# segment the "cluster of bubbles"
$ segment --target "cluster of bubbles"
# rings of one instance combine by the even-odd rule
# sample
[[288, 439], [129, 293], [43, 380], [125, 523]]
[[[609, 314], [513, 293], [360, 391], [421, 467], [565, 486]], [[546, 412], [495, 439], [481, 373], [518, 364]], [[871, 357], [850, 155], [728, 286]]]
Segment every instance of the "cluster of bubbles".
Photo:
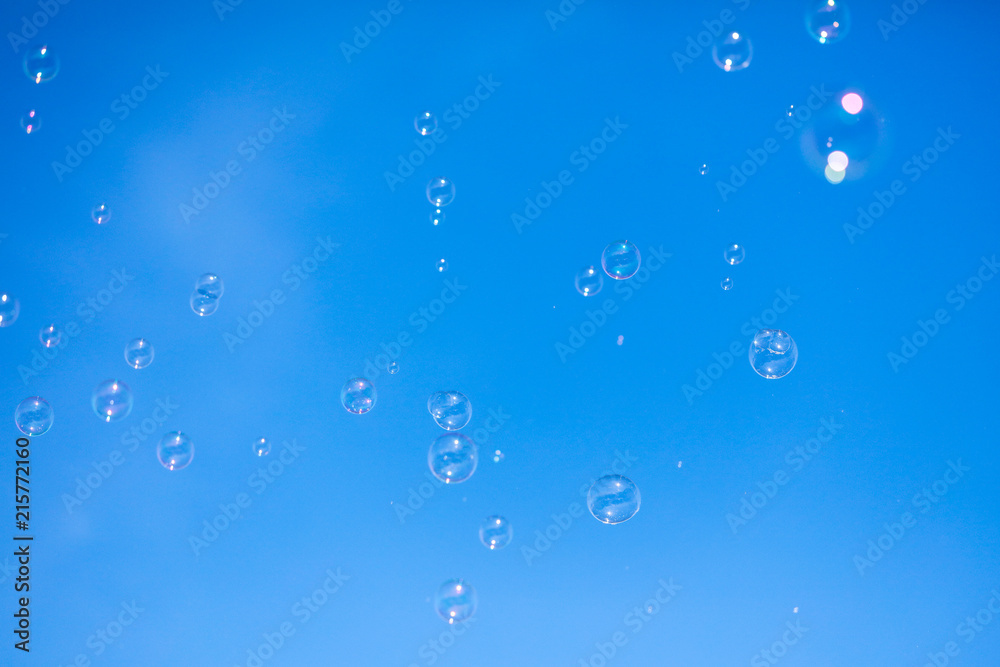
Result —
[[[429, 216], [432, 226], [440, 226], [445, 220], [445, 213], [443, 209], [454, 200], [456, 190], [453, 182], [443, 177], [435, 177], [430, 180], [426, 187], [426, 197], [433, 207]], [[435, 115], [429, 111], [424, 111], [416, 116], [414, 123], [415, 130], [422, 136], [426, 136], [438, 130], [438, 121]], [[436, 264], [437, 272], [444, 272], [449, 267], [445, 259], [439, 259]]]
[[[735, 266], [743, 261], [745, 257], [745, 248], [737, 244], [732, 244], [724, 250], [723, 258], [725, 262], [731, 266]], [[724, 291], [730, 291], [733, 287], [734, 283], [732, 277], [725, 277], [721, 282], [721, 286]]]
[[575, 282], [576, 289], [581, 295], [588, 297], [596, 295], [602, 290], [605, 275], [615, 280], [625, 280], [632, 277], [640, 269], [641, 257], [638, 248], [628, 240], [619, 240], [611, 243], [606, 246], [601, 256], [601, 264], [603, 272], [597, 270], [593, 265], [585, 267], [576, 273]]
[[190, 297], [190, 304], [193, 311], [200, 316], [208, 316], [216, 312], [221, 298], [224, 292], [224, 282], [217, 274], [207, 273], [199, 277], [195, 284], [195, 288]]
[[459, 391], [439, 391], [432, 394], [428, 399], [427, 408], [437, 425], [446, 430], [453, 431], [459, 430], [468, 424], [471, 419], [472, 413], [471, 403], [467, 397]]

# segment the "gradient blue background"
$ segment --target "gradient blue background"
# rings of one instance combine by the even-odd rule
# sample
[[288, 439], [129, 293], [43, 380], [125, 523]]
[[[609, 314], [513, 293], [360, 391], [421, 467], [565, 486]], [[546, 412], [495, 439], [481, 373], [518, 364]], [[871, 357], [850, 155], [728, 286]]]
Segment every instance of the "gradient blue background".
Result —
[[[221, 21], [209, 0], [163, 4], [71, 1], [30, 42], [48, 44], [63, 61], [58, 77], [37, 87], [21, 73], [21, 52], [3, 55], [5, 216], [0, 224], [0, 287], [21, 299], [20, 319], [0, 334], [7, 442], [0, 464], [4, 489], [13, 487], [14, 406], [26, 396], [44, 395], [55, 408], [55, 427], [32, 443], [32, 654], [26, 659], [11, 648], [15, 595], [4, 571], [2, 664], [70, 664], [82, 653], [96, 665], [238, 665], [285, 621], [297, 629], [267, 665], [430, 665], [427, 643], [448, 629], [430, 604], [439, 583], [463, 576], [479, 590], [479, 608], [469, 629], [434, 665], [577, 665], [620, 630], [630, 638], [609, 665], [746, 665], [797, 619], [808, 631], [782, 665], [921, 665], [950, 640], [962, 648], [952, 664], [989, 667], [1000, 661], [997, 619], [967, 645], [954, 630], [1000, 587], [995, 416], [999, 282], [991, 282], [958, 313], [945, 296], [1000, 248], [996, 225], [997, 83], [994, 3], [929, 1], [886, 41], [876, 25], [892, 13], [891, 2], [852, 3], [852, 31], [840, 44], [821, 46], [807, 35], [798, 3], [612, 4], [589, 0], [554, 31], [544, 15], [558, 3], [410, 3], [348, 64], [339, 47], [385, 3], [243, 3]], [[885, 118], [879, 168], [834, 187], [804, 161], [796, 135], [727, 203], [715, 182], [770, 136], [785, 110], [818, 86], [862, 90]], [[440, 489], [404, 522], [395, 511], [426, 478], [427, 445], [441, 432], [424, 408], [431, 391], [462, 390], [475, 407], [470, 430], [500, 408], [511, 417], [482, 447], [479, 471], [464, 485]], [[776, 324], [793, 335], [801, 355], [791, 375], [773, 382], [754, 374], [744, 356], [691, 405], [680, 389], [734, 342], [750, 342], [739, 329], [787, 288], [800, 298]], [[529, 566], [522, 552], [613, 462], [617, 449], [637, 458], [627, 473], [642, 491], [642, 509], [628, 523], [608, 527], [584, 515]], [[585, 300], [573, 288], [573, 274], [619, 237], [673, 254], [628, 300], [608, 279], [599, 298]], [[680, 74], [670, 56], [728, 7], [755, 46], [750, 68], [727, 75], [705, 53]], [[949, 125], [962, 137], [868, 232], [850, 244], [841, 228]], [[509, 221], [610, 118], [629, 124], [623, 134], [521, 235]], [[958, 458], [972, 470], [863, 577], [851, 561]], [[844, 428], [735, 536], [725, 519], [831, 416]], [[200, 215], [185, 223], [177, 209], [269, 121], [276, 106], [296, 116]], [[340, 407], [339, 389], [403, 331], [413, 336], [395, 376], [380, 372], [375, 410], [359, 418]], [[383, 177], [414, 144], [413, 117], [424, 108], [436, 112], [449, 139], [393, 193]], [[306, 449], [260, 496], [247, 483], [260, 465], [249, 446], [260, 435]], [[136, 404], [127, 421], [105, 425], [90, 412], [91, 389], [110, 376], [131, 384]], [[38, 375], [23, 383], [16, 368], [30, 363], [40, 327], [74, 321], [82, 330]], [[940, 307], [952, 321], [897, 374], [885, 357]], [[86, 131], [110, 116], [116, 129], [61, 183], [50, 166]], [[562, 363], [554, 348], [607, 297], [620, 308], [581, 350]], [[171, 474], [156, 462], [155, 440], [173, 429], [187, 432], [197, 445], [193, 465]], [[187, 540], [244, 491], [254, 503], [197, 558]], [[223, 276], [227, 291], [216, 315], [198, 319], [187, 304], [194, 280], [208, 270]], [[275, 288], [288, 299], [232, 354], [222, 338]], [[126, 460], [81, 506], [68, 512], [63, 498], [116, 449]], [[431, 227], [423, 186], [437, 174], [452, 178], [459, 192], [442, 225]], [[351, 578], [306, 624], [291, 613], [294, 604], [323, 584], [328, 567]], [[88, 324], [76, 310], [123, 266], [136, 279]], [[657, 591], [661, 577], [684, 587], [635, 635], [623, 618]], [[123, 121], [109, 107], [157, 65], [170, 75]], [[100, 657], [87, 641], [133, 599], [144, 611]], [[489, 74], [502, 85], [456, 130], [442, 118]], [[341, 245], [295, 292], [281, 277], [313, 252], [318, 236]], [[514, 543], [492, 554], [477, 541], [478, 522], [496, 512], [514, 524]], [[120, 441], [167, 397], [180, 407], [133, 453]], [[468, 289], [420, 334], [409, 317], [441, 294], [446, 278]], [[155, 344], [155, 363], [140, 372], [126, 366], [121, 350], [138, 335]], [[15, 32], [36, 4], [17, 0], [3, 8], [0, 29]], [[26, 137], [16, 121], [30, 107], [43, 117], [42, 131]], [[744, 244], [747, 260], [734, 268], [722, 263], [724, 246]], [[109, 202], [113, 220], [98, 228], [88, 216], [97, 201]], [[13, 533], [13, 498], [4, 494], [5, 533]]]

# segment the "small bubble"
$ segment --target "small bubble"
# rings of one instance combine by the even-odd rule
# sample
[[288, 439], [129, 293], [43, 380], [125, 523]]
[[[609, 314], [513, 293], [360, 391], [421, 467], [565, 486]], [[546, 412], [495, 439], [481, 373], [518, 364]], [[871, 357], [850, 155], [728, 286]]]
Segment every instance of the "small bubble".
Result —
[[622, 280], [630, 278], [639, 270], [641, 261], [640, 252], [634, 244], [626, 240], [619, 240], [609, 244], [602, 253], [602, 266], [606, 274], [616, 280]]
[[399, 365], [395, 362], [390, 362], [387, 367], [388, 372], [393, 375], [399, 373]]
[[373, 384], [365, 378], [357, 377], [349, 380], [345, 383], [341, 391], [341, 401], [344, 408], [353, 414], [365, 414], [373, 408], [377, 398], [377, 391]]
[[799, 607], [794, 607], [793, 609], [793, 613], [798, 613], [799, 609]]
[[730, 291], [733, 287], [733, 280], [729, 277], [725, 277], [721, 282], [721, 286], [724, 291]]
[[27, 135], [38, 131], [42, 124], [41, 118], [33, 108], [24, 114], [21, 119], [21, 126]]
[[419, 134], [425, 136], [435, 131], [438, 127], [438, 122], [436, 116], [428, 110], [416, 116], [414, 123], [414, 127]]
[[585, 297], [593, 296], [599, 293], [603, 287], [603, 274], [591, 265], [582, 269], [576, 274], [575, 281], [575, 285], [578, 292]]
[[162, 466], [171, 471], [181, 470], [186, 467], [192, 462], [194, 455], [194, 445], [190, 438], [181, 432], [172, 432], [165, 435], [159, 442], [157, 446], [157, 456]]
[[37, 436], [42, 435], [50, 429], [54, 421], [54, 412], [50, 404], [43, 398], [36, 396], [23, 399], [15, 408], [15, 424], [22, 433], [29, 436]]
[[448, 268], [448, 264], [446, 260], [442, 258], [437, 261], [435, 265], [438, 272], [445, 272]]
[[724, 260], [731, 265], [736, 265], [743, 261], [746, 253], [744, 247], [737, 244], [733, 244], [724, 249]]
[[742, 70], [749, 66], [752, 59], [753, 49], [751, 41], [745, 36], [736, 32], [727, 34], [713, 46], [713, 58], [718, 67], [727, 72]]
[[471, 585], [460, 579], [452, 579], [443, 583], [439, 588], [435, 596], [434, 605], [438, 614], [450, 624], [467, 620], [475, 613], [478, 605], [478, 599], [476, 591]]
[[678, 461], [677, 467], [680, 468], [682, 467], [682, 461]]
[[477, 448], [474, 442], [460, 433], [449, 433], [440, 436], [432, 443], [428, 451], [428, 464], [431, 471], [438, 479], [448, 484], [464, 482], [471, 477], [477, 468], [478, 458]]
[[818, 3], [807, 13], [806, 22], [808, 31], [812, 37], [822, 44], [832, 44], [844, 38], [849, 31], [851, 23], [850, 12], [845, 4], [836, 0], [823, 0]]
[[699, 173], [702, 175], [707, 175], [709, 172], [709, 168], [707, 164], [702, 164], [700, 168], [699, 169]]
[[261, 457], [268, 455], [271, 450], [271, 444], [265, 437], [261, 437], [253, 441], [252, 446], [252, 451], [256, 456]]
[[440, 208], [435, 208], [430, 215], [430, 220], [434, 226], [438, 226], [445, 221], [445, 215], [444, 211]]
[[130, 366], [136, 369], [142, 369], [148, 366], [152, 363], [154, 355], [154, 349], [151, 343], [142, 338], [135, 338], [126, 345], [124, 352], [125, 359]]
[[218, 308], [220, 300], [219, 298], [205, 295], [196, 290], [190, 295], [190, 304], [193, 311], [200, 316], [209, 316], [216, 312]]
[[471, 419], [472, 413], [471, 403], [465, 395], [457, 391], [439, 391], [434, 393], [429, 397], [427, 407], [434, 420], [441, 428], [451, 431], [459, 430], [468, 424]]
[[110, 208], [104, 203], [99, 203], [93, 207], [91, 214], [92, 214], [92, 220], [99, 225], [106, 223], [110, 220], [111, 216]]
[[129, 386], [119, 380], [109, 379], [98, 385], [93, 392], [91, 402], [92, 408], [97, 416], [105, 422], [116, 422], [122, 420], [130, 414], [133, 406], [133, 396]]
[[41, 46], [29, 50], [25, 55], [23, 63], [25, 73], [33, 82], [38, 83], [51, 80], [58, 74], [60, 66], [58, 57], [46, 46]]
[[623, 345], [624, 336], [623, 335], [619, 335], [617, 341], [617, 345], [619, 346]]
[[426, 195], [431, 204], [437, 207], [442, 208], [448, 205], [454, 200], [456, 192], [455, 185], [448, 179], [441, 177], [435, 177], [429, 182], [426, 189]]
[[50, 324], [50, 325], [42, 329], [39, 334], [39, 338], [42, 345], [47, 348], [51, 348], [56, 346], [61, 342], [62, 336], [62, 331], [54, 324]]
[[794, 111], [794, 105], [790, 105], [787, 110], [787, 116], [790, 117], [793, 115]]
[[496, 463], [502, 462], [505, 458], [505, 456], [501, 450], [498, 449], [494, 451], [493, 460]]
[[479, 531], [480, 540], [484, 546], [491, 550], [501, 549], [511, 542], [513, 535], [513, 530], [508, 520], [501, 516], [495, 515], [486, 518], [481, 525]]
[[10, 326], [15, 323], [19, 315], [20, 305], [18, 299], [6, 293], [0, 293], [0, 328]]

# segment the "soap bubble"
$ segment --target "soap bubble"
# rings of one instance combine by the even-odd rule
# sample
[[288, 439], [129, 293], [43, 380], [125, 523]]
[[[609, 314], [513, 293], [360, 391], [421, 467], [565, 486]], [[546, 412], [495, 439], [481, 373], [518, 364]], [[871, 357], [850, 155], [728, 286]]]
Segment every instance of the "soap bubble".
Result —
[[185, 468], [192, 462], [194, 455], [194, 445], [190, 438], [181, 432], [172, 432], [165, 435], [159, 442], [157, 446], [157, 456], [159, 461], [167, 470], [174, 471]]
[[428, 135], [435, 131], [439, 125], [435, 115], [428, 111], [424, 111], [415, 118], [414, 125], [415, 128], [418, 133], [424, 136]]
[[479, 537], [484, 546], [492, 550], [500, 549], [509, 544], [513, 536], [513, 530], [508, 520], [501, 516], [493, 515], [484, 520], [479, 529]]
[[727, 34], [713, 46], [713, 59], [720, 68], [727, 72], [742, 70], [749, 66], [752, 59], [753, 49], [750, 40], [742, 34], [736, 32], [732, 32]]
[[477, 447], [473, 441], [460, 433], [450, 433], [438, 437], [431, 445], [428, 452], [428, 464], [434, 476], [446, 483], [458, 483], [466, 481], [475, 472], [478, 461]]
[[199, 293], [205, 296], [217, 298], [221, 298], [224, 292], [224, 282], [218, 275], [211, 273], [206, 273], [199, 277], [195, 284], [195, 290]]
[[731, 265], [736, 265], [743, 261], [745, 257], [745, 248], [737, 244], [733, 244], [724, 249], [724, 260]]
[[431, 204], [440, 208], [447, 206], [454, 200], [455, 194], [455, 185], [448, 179], [442, 177], [432, 178], [428, 184], [426, 190], [427, 197]]
[[20, 305], [18, 300], [7, 293], [0, 293], [0, 328], [11, 326], [17, 320], [20, 309]]
[[36, 396], [23, 399], [15, 408], [15, 424], [22, 433], [29, 436], [40, 436], [47, 432], [52, 426], [54, 419], [54, 412], [50, 404], [43, 398]]
[[119, 380], [109, 379], [98, 385], [93, 392], [91, 404], [95, 414], [105, 422], [118, 422], [129, 415], [133, 406], [133, 396], [129, 386]]
[[37, 83], [50, 80], [58, 74], [60, 65], [58, 57], [46, 46], [41, 46], [29, 50], [25, 55], [23, 63], [24, 67], [24, 71], [28, 78]]
[[140, 338], [135, 338], [126, 345], [124, 352], [125, 359], [129, 365], [136, 369], [141, 369], [147, 367], [152, 363], [154, 355], [154, 349], [151, 343], [144, 339]]
[[435, 208], [430, 215], [430, 220], [434, 226], [437, 226], [445, 220], [445, 214], [443, 210], [439, 208]]
[[39, 334], [39, 339], [42, 345], [47, 348], [58, 346], [62, 339], [62, 331], [54, 324], [50, 324], [50, 325], [42, 329]]
[[477, 593], [471, 585], [460, 579], [452, 579], [443, 583], [436, 593], [434, 603], [437, 613], [450, 624], [467, 620], [475, 613], [478, 603]]
[[493, 460], [496, 463], [502, 462], [505, 458], [504, 452], [498, 449], [494, 451]]
[[849, 9], [844, 3], [837, 0], [822, 0], [822, 2], [815, 4], [806, 16], [806, 23], [809, 34], [821, 44], [829, 44], [839, 41], [845, 37], [849, 30], [851, 21]]
[[702, 164], [700, 168], [699, 169], [699, 173], [702, 175], [707, 175], [709, 172], [709, 166], [706, 164]]
[[588, 508], [594, 517], [605, 524], [617, 524], [628, 520], [634, 516], [639, 509], [641, 500], [639, 490], [631, 480], [621, 475], [607, 475], [595, 481], [588, 492], [587, 499]]
[[639, 269], [641, 260], [638, 248], [632, 243], [626, 240], [619, 240], [609, 244], [602, 253], [602, 266], [606, 274], [617, 280], [623, 280], [632, 277]]
[[600, 292], [603, 286], [603, 273], [596, 270], [592, 265], [579, 271], [575, 278], [575, 285], [578, 292], [585, 297], [593, 296]]
[[472, 414], [471, 401], [463, 394], [456, 391], [437, 391], [429, 397], [427, 405], [428, 410], [438, 425], [446, 430], [453, 431], [461, 429], [470, 421]]
[[438, 272], [445, 272], [448, 268], [448, 262], [442, 258], [437, 261], [435, 265]]
[[110, 208], [104, 203], [99, 203], [92, 208], [92, 220], [99, 225], [106, 223], [110, 220], [111, 216]]
[[377, 391], [373, 384], [365, 378], [357, 377], [349, 380], [345, 383], [341, 391], [341, 400], [342, 404], [347, 411], [356, 414], [365, 414], [373, 408], [377, 398]]
[[399, 373], [399, 365], [395, 362], [390, 362], [387, 367], [388, 372], [393, 375]]
[[205, 295], [196, 290], [191, 293], [190, 304], [192, 309], [198, 316], [211, 316], [218, 308], [220, 300], [218, 297], [210, 296]]
[[733, 287], [733, 279], [729, 277], [725, 277], [721, 282], [721, 286], [724, 291], [730, 291]]
[[41, 116], [33, 109], [26, 112], [21, 119], [21, 126], [27, 135], [38, 131], [42, 125]]
[[253, 451], [256, 456], [261, 457], [270, 453], [271, 449], [271, 443], [265, 438], [261, 437], [253, 441], [252, 446]]
[[775, 329], [761, 329], [755, 336], [750, 346], [749, 357], [752, 368], [761, 376], [768, 379], [776, 379], [784, 377], [791, 372], [797, 361], [798, 352], [796, 344], [790, 335], [784, 331]]

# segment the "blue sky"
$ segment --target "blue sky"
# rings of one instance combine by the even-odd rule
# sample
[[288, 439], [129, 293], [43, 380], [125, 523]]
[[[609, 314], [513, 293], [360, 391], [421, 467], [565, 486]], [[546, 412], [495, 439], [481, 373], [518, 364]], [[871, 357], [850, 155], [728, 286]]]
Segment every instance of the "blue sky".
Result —
[[[821, 46], [805, 30], [805, 7], [751, 1], [622, 7], [602, 2], [502, 4], [395, 2], [273, 6], [188, 0], [166, 6], [68, 1], [22, 44], [8, 35], [4, 69], [7, 208], [0, 231], [0, 288], [21, 300], [19, 319], [0, 331], [0, 364], [7, 415], [26, 396], [44, 396], [55, 409], [55, 426], [32, 442], [32, 655], [53, 665], [506, 665], [653, 664], [924, 665], [940, 654], [961, 665], [995, 665], [1000, 654], [998, 503], [994, 432], [999, 240], [993, 203], [997, 83], [991, 48], [998, 10], [987, 3], [901, 3], [852, 3], [849, 35]], [[440, 430], [426, 410], [427, 397], [438, 390], [461, 390], [474, 406], [466, 434], [480, 443], [479, 469], [462, 485], [434, 485], [425, 458]], [[630, 239], [643, 254], [641, 272], [586, 299], [574, 290], [574, 275], [614, 240]], [[601, 525], [584, 508], [590, 481], [613, 471], [635, 481], [643, 507], [623, 525]], [[771, 325], [793, 336], [800, 358], [788, 377], [767, 381], [752, 371], [746, 353], [756, 328]], [[753, 41], [751, 66], [727, 74], [690, 44], [721, 24]], [[480, 605], [468, 625], [449, 628], [431, 605], [440, 583], [458, 576], [476, 587]], [[91, 390], [109, 377], [128, 383], [136, 399], [129, 418], [108, 425], [90, 411]], [[196, 443], [192, 465], [170, 473], [156, 461], [156, 441], [180, 430]], [[223, 277], [226, 291], [214, 315], [198, 318], [188, 304], [195, 280], [208, 271]], [[364, 374], [378, 389], [377, 405], [366, 415], [350, 415], [338, 402], [344, 381]], [[20, 69], [27, 48], [43, 43], [61, 58], [59, 76], [36, 86]], [[496, 513], [511, 521], [514, 541], [495, 553], [478, 543], [479, 522]], [[424, 187], [439, 175], [454, 181], [457, 196], [434, 227]], [[4, 34], [30, 32], [41, 3], [16, 0], [3, 9]], [[822, 176], [822, 160], [837, 146], [858, 158], [839, 186]], [[153, 342], [156, 360], [142, 371], [125, 365], [123, 347], [136, 336]], [[43, 358], [37, 332], [52, 323], [79, 332]], [[858, 92], [867, 105], [857, 126], [836, 106], [845, 92]], [[439, 133], [421, 138], [412, 122], [425, 109], [438, 115]], [[11, 555], [0, 570], [5, 609], [15, 609]], [[17, 121], [30, 108], [42, 118], [42, 129], [26, 136]], [[742, 264], [726, 265], [722, 251], [734, 242], [747, 248]], [[261, 435], [274, 442], [272, 454], [256, 459], [250, 446]], [[106, 201], [113, 217], [98, 227], [89, 211]], [[9, 615], [4, 660], [29, 662], [11, 643]], [[0, 458], [5, 480], [15, 475], [12, 454]], [[789, 106], [809, 118], [790, 126]], [[8, 445], [20, 434], [8, 416]]]

